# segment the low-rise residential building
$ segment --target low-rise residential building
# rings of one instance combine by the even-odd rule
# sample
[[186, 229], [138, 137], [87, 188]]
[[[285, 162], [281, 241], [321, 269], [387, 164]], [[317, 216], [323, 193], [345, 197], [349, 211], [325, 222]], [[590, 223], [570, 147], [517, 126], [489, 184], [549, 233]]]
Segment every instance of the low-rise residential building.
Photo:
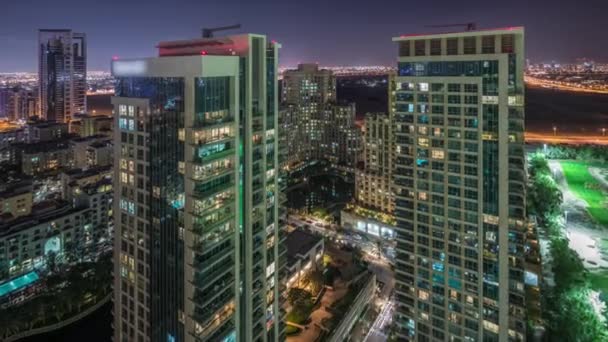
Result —
[[[111, 151], [112, 147], [108, 143], [110, 139], [103, 135], [93, 135], [89, 136], [76, 138], [70, 140], [70, 147], [72, 151], [73, 159], [73, 168], [82, 168], [95, 165], [90, 163], [96, 161], [97, 157], [94, 153], [97, 148], [105, 147], [105, 151], [99, 152], [105, 156], [100, 156], [101, 161], [107, 165], [111, 163]], [[91, 150], [91, 146], [95, 145], [96, 147]], [[92, 160], [88, 159], [93, 156]]]
[[111, 231], [113, 227], [111, 223], [112, 203], [112, 184], [111, 179], [104, 178], [98, 182], [79, 187], [77, 192], [74, 188], [71, 192], [78, 194], [71, 201], [63, 200], [46, 201], [36, 205], [32, 209], [31, 214], [0, 222], [0, 283], [8, 279], [33, 271], [41, 274], [58, 264], [87, 260], [94, 260], [102, 252], [111, 247]]
[[19, 126], [15, 125], [9, 123], [4, 121], [0, 121], [0, 163], [8, 162], [11, 160], [12, 152], [11, 148], [10, 148], [12, 144], [22, 143], [26, 141], [25, 129]]
[[71, 191], [76, 190], [88, 184], [94, 184], [105, 178], [111, 178], [113, 171], [111, 164], [105, 166], [101, 166], [84, 169], [73, 169], [62, 172], [60, 176], [61, 180], [62, 198], [71, 201], [73, 197]]
[[4, 179], [0, 185], [0, 220], [12, 218], [16, 218], [21, 216], [30, 215], [32, 208], [32, 184], [31, 180], [20, 180], [13, 182], [5, 182]]
[[22, 172], [27, 175], [33, 176], [58, 171], [63, 168], [72, 168], [73, 163], [72, 152], [69, 141], [63, 140], [56, 140], [26, 144], [21, 144], [13, 145], [13, 156], [11, 156], [13, 163], [21, 166]]
[[58, 122], [40, 121], [30, 122], [26, 125], [26, 134], [28, 143], [32, 143], [52, 141], [68, 137], [68, 124]]
[[287, 276], [285, 281], [288, 288], [295, 286], [297, 287], [299, 283], [310, 270], [319, 269], [322, 265], [322, 257], [324, 253], [324, 242], [323, 237], [315, 235], [300, 229], [296, 229], [287, 235], [284, 244], [287, 249], [287, 264], [285, 269]]
[[99, 141], [91, 144], [87, 147], [86, 152], [87, 167], [102, 166], [111, 165], [113, 162], [113, 145], [111, 141]]

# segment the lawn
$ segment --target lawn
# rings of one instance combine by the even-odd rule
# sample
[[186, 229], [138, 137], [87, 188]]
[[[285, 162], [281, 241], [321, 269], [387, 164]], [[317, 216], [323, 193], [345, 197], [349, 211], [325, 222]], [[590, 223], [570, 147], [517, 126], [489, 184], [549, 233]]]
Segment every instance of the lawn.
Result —
[[590, 215], [599, 223], [605, 226], [608, 226], [608, 209], [606, 206], [606, 196], [604, 195], [595, 178], [589, 173], [588, 168], [589, 164], [582, 162], [561, 162], [561, 165], [570, 190], [578, 197], [586, 202], [588, 206], [587, 209]]

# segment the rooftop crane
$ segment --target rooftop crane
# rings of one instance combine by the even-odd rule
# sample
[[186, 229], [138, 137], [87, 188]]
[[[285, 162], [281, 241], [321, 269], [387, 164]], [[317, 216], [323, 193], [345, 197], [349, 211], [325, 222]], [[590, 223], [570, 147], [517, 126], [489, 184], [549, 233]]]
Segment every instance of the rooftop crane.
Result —
[[221, 31], [236, 29], [237, 29], [241, 28], [241, 24], [236, 24], [234, 25], [211, 28], [203, 28], [202, 31], [202, 37], [205, 38], [212, 38], [214, 33], [214, 32]]
[[466, 31], [472, 31], [476, 30], [476, 23], [472, 22], [468, 22], [470, 23], [449, 24], [441, 25], [429, 25], [428, 27], [438, 28], [449, 27], [465, 27], [466, 29]]

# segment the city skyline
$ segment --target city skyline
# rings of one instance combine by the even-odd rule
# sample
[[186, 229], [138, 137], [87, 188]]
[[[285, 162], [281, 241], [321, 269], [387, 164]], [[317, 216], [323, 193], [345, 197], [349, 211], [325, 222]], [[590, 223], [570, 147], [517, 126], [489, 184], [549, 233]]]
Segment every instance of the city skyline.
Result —
[[[165, 5], [157, 0], [147, 2], [133, 1], [126, 4], [111, 0], [97, 4], [90, 1], [59, 0], [56, 7], [48, 8], [42, 1], [34, 0], [27, 3], [5, 3], [3, 12], [8, 14], [0, 25], [0, 39], [6, 49], [0, 64], [0, 72], [26, 72], [36, 70], [36, 30], [42, 28], [69, 28], [86, 33], [89, 38], [88, 50], [90, 70], [108, 70], [112, 57], [137, 58], [154, 53], [154, 46], [160, 41], [199, 36], [201, 28], [241, 23], [243, 28], [229, 33], [250, 32], [263, 32], [284, 46], [281, 58], [281, 66], [293, 66], [301, 62], [317, 62], [323, 65], [394, 65], [394, 47], [388, 37], [410, 33], [449, 31], [460, 31], [461, 27], [433, 28], [427, 26], [458, 23], [476, 22], [479, 28], [503, 27], [512, 25], [525, 26], [528, 33], [527, 57], [535, 62], [555, 60], [565, 62], [584, 56], [602, 62], [608, 60], [606, 38], [602, 34], [601, 2], [592, 0], [555, 6], [547, 0], [539, 1], [532, 5], [518, 0], [507, 5], [499, 5], [500, 11], [474, 0], [470, 7], [441, 0], [427, 2], [416, 7], [415, 11], [392, 0], [374, 8], [366, 8], [350, 2], [336, 1], [327, 4], [314, 0], [304, 4], [268, 0], [250, 4], [239, 1], [225, 1], [220, 4], [203, 5], [188, 1], [180, 1], [177, 8], [167, 10]], [[116, 7], [123, 13], [138, 13], [142, 20], [120, 20], [116, 15]], [[379, 24], [370, 26], [359, 25], [372, 19]], [[251, 11], [256, 11], [260, 15], [250, 16]], [[176, 24], [157, 25], [164, 22]], [[362, 40], [366, 48], [361, 50]], [[548, 18], [540, 22], [539, 17]], [[340, 49], [334, 47], [339, 43]]]

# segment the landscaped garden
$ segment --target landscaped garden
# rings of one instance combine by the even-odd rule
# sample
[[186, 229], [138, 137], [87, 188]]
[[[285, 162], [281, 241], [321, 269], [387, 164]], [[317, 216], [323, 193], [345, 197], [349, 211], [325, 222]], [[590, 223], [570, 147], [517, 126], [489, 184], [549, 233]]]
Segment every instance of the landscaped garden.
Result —
[[575, 195], [586, 202], [588, 206], [587, 209], [590, 215], [599, 223], [608, 227], [608, 215], [607, 198], [599, 183], [589, 172], [589, 163], [581, 161], [562, 161], [560, 163], [569, 188]]
[[[552, 260], [552, 269], [556, 286], [543, 290], [544, 304], [543, 313], [547, 330], [547, 339], [551, 341], [608, 341], [608, 332], [600, 291], [606, 287], [607, 278], [600, 273], [591, 273], [586, 270], [578, 254], [569, 247], [569, 242], [562, 224], [559, 219], [561, 215], [560, 206], [562, 202], [562, 197], [558, 187], [552, 177], [546, 158], [541, 154], [536, 154], [531, 157], [529, 165], [530, 183], [528, 194], [529, 213], [536, 215], [539, 223], [544, 228], [549, 241]], [[589, 205], [598, 205], [600, 199], [591, 191], [595, 186], [584, 185], [591, 181], [586, 167], [574, 162], [570, 163], [565, 162], [564, 172], [570, 187], [574, 187], [573, 192], [577, 192], [590, 199]]]

